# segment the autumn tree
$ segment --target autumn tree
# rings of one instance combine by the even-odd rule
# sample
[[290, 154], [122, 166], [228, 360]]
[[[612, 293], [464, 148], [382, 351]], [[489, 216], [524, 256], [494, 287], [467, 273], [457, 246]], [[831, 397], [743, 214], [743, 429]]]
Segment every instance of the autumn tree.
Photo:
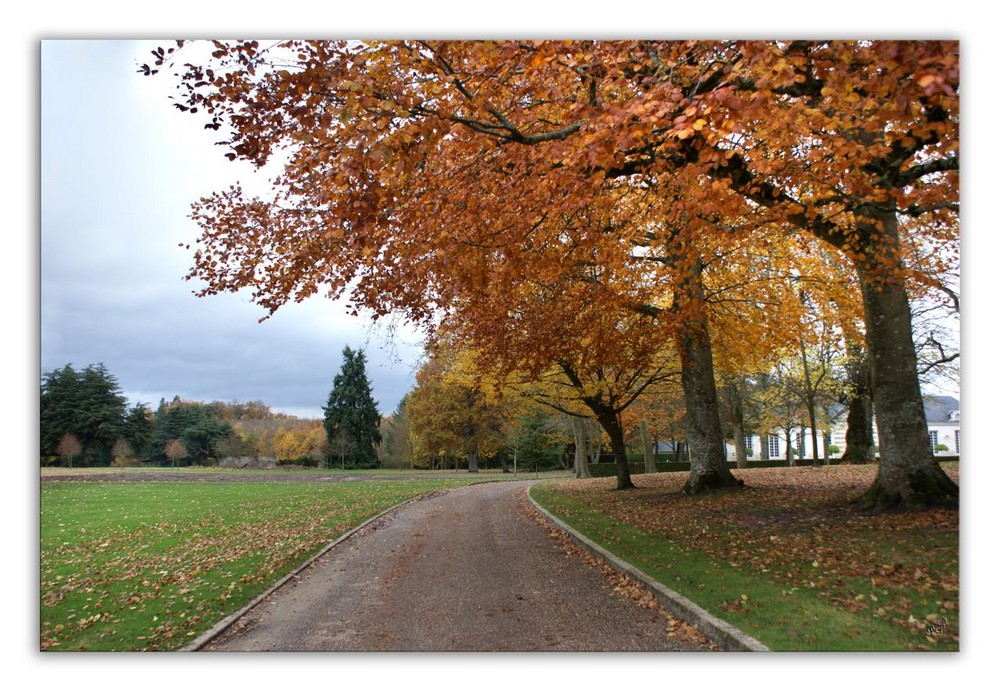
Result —
[[402, 468], [407, 464], [412, 470], [414, 463], [414, 446], [413, 433], [409, 408], [410, 393], [401, 399], [393, 413], [386, 420], [385, 430], [382, 436], [383, 440], [383, 464]]
[[351, 466], [361, 468], [375, 468], [379, 465], [376, 450], [381, 438], [379, 427], [381, 418], [371, 392], [371, 387], [366, 370], [366, 357], [364, 352], [345, 346], [342, 353], [343, 359], [340, 372], [335, 376], [324, 412], [324, 425], [330, 445], [341, 457], [342, 465], [347, 458]]
[[[616, 189], [631, 197], [650, 189], [665, 207], [659, 227], [672, 252], [679, 308], [671, 326], [682, 362], [693, 456], [690, 490], [733, 482], [720, 468], [721, 443], [701, 280], [704, 236], [714, 238], [749, 208], [770, 212], [771, 222], [797, 228], [840, 251], [859, 275], [882, 448], [878, 476], [865, 501], [875, 507], [957, 502], [957, 486], [944, 474], [922, 442], [926, 435], [912, 336], [904, 247], [912, 234], [957, 237], [958, 63], [957, 42], [861, 41], [289, 42], [266, 49], [254, 41], [214, 42], [212, 55], [183, 64], [178, 108], [207, 115], [209, 127], [222, 131], [229, 156], [264, 166], [278, 149], [288, 152], [273, 201], [248, 197], [238, 185], [200, 201], [193, 212], [204, 231], [191, 276], [207, 282], [202, 294], [251, 288], [253, 300], [270, 311], [323, 289], [382, 315], [396, 309], [425, 322], [474, 295], [491, 267], [520, 261], [537, 248], [533, 232], [554, 218], [571, 219], [612, 208]], [[601, 257], [608, 278], [638, 285], [633, 253]], [[161, 48], [147, 74], [173, 59]], [[756, 235], [754, 228], [738, 224], [737, 236]], [[549, 246], [546, 255], [556, 262], [562, 248]]]
[[112, 447], [113, 460], [112, 464], [116, 466], [126, 466], [136, 462], [136, 457], [135, 452], [131, 444], [125, 438], [119, 438]]
[[730, 86], [718, 89], [710, 105], [724, 108], [706, 116], [714, 122], [764, 104], [769, 117], [752, 120], [741, 116], [734, 147], [722, 142], [704, 141], [723, 157], [705, 167], [709, 174], [759, 204], [781, 210], [786, 220], [841, 251], [857, 271], [865, 310], [865, 333], [872, 366], [872, 384], [880, 441], [879, 475], [862, 502], [870, 507], [913, 506], [957, 503], [958, 487], [938, 466], [923, 440], [927, 432], [918, 377], [907, 283], [915, 268], [906, 264], [904, 247], [922, 232], [927, 242], [957, 241], [958, 181], [958, 43], [949, 41], [797, 42], [784, 43], [748, 42], [726, 47], [733, 67], [727, 76], [716, 72]]
[[65, 459], [68, 467], [72, 467], [74, 458], [78, 457], [83, 450], [82, 445], [76, 435], [72, 433], [65, 433], [60, 439], [56, 449], [59, 456]]
[[164, 454], [173, 467], [177, 467], [178, 462], [188, 458], [189, 454], [187, 449], [183, 443], [177, 439], [172, 439], [165, 445]]
[[407, 406], [413, 431], [423, 448], [432, 456], [460, 456], [466, 458], [469, 473], [478, 473], [480, 456], [493, 456], [503, 447], [503, 423], [508, 414], [502, 401], [480, 383], [454, 351], [439, 346], [416, 374], [417, 386], [409, 393]]

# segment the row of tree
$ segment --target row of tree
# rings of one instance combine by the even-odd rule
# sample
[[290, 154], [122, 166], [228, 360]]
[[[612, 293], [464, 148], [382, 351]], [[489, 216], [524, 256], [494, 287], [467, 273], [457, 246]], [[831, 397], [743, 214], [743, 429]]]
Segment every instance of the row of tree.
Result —
[[176, 47], [158, 50], [146, 74], [177, 64], [178, 109], [207, 117], [207, 127], [222, 131], [228, 157], [264, 166], [276, 150], [284, 152], [272, 200], [246, 195], [238, 184], [198, 201], [192, 214], [203, 229], [189, 277], [204, 281], [202, 295], [251, 288], [256, 301], [269, 311], [322, 289], [381, 315], [397, 310], [425, 326], [437, 342], [472, 354], [477, 372], [530, 389], [557, 407], [582, 406], [602, 425], [618, 463], [618, 488], [632, 487], [625, 455], [622, 416], [638, 399], [670, 381], [680, 386], [692, 468], [685, 492], [739, 485], [726, 466], [717, 382], [764, 371], [773, 352], [817, 347], [829, 335], [866, 360], [881, 445], [878, 476], [863, 501], [868, 506], [955, 504], [959, 491], [928, 450], [910, 300], [948, 292], [957, 269], [959, 44], [953, 41], [416, 41], [214, 42], [210, 56], [175, 59]]
[[[331, 428], [333, 439], [329, 439], [322, 420], [310, 420], [273, 412], [262, 401], [234, 403], [185, 401], [177, 397], [170, 401], [161, 400], [155, 411], [141, 403], [129, 406], [116, 379], [102, 363], [78, 371], [71, 365], [43, 374], [41, 384], [40, 415], [40, 441], [42, 458], [52, 463], [95, 465], [128, 464], [140, 461], [176, 465], [213, 463], [224, 458], [274, 459], [280, 462], [312, 465], [343, 464], [345, 434], [335, 423]], [[374, 439], [368, 442], [369, 453], [352, 457], [346, 462], [351, 466], [372, 465]], [[350, 449], [363, 449], [365, 445], [348, 442]], [[367, 384], [361, 355], [361, 375]], [[330, 412], [341, 410], [331, 403]], [[377, 435], [377, 412], [374, 424]]]

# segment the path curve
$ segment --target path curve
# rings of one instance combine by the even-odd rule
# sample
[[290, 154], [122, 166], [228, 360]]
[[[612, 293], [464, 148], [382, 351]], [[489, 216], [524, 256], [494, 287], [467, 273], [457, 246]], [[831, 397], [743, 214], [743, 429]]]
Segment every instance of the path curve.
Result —
[[687, 651], [708, 649], [707, 643], [661, 610], [641, 607], [637, 601], [616, 593], [602, 572], [552, 538], [547, 527], [535, 519], [523, 496], [530, 480], [466, 486], [404, 505], [346, 539], [256, 606], [200, 650], [207, 651]]

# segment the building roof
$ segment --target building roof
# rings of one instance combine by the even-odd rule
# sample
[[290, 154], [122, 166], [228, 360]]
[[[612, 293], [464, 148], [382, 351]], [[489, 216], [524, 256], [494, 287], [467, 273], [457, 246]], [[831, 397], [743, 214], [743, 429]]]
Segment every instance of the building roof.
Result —
[[951, 414], [957, 413], [960, 409], [960, 401], [951, 396], [939, 395], [927, 395], [923, 397], [924, 401], [925, 414], [927, 423], [942, 423], [957, 422], [957, 417]]

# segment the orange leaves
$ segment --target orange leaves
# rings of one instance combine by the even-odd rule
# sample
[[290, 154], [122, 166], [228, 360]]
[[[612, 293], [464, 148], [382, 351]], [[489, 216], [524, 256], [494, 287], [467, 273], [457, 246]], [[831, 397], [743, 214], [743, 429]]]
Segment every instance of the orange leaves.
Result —
[[511, 302], [523, 315], [535, 310], [534, 328], [559, 338], [589, 329], [583, 316], [606, 311], [609, 321], [593, 320], [591, 344], [604, 344], [602, 355], [613, 359], [622, 336], [604, 332], [628, 306], [686, 305], [673, 299], [669, 267], [676, 255], [705, 253], [767, 235], [767, 222], [785, 232], [793, 225], [853, 253], [868, 239], [857, 231], [855, 211], [893, 203], [934, 213], [936, 224], [950, 222], [945, 206], [957, 200], [957, 176], [940, 171], [925, 176], [912, 162], [953, 155], [957, 142], [957, 46], [939, 42], [854, 42], [396, 41], [359, 43], [294, 41], [266, 50], [249, 42], [218, 42], [206, 68], [193, 63], [181, 77], [181, 103], [233, 128], [229, 155], [263, 165], [277, 149], [289, 152], [273, 201], [254, 201], [236, 193], [212, 198], [194, 211], [203, 232], [190, 277], [207, 281], [206, 293], [251, 288], [259, 303], [272, 312], [290, 297], [325, 287], [359, 287], [354, 300], [382, 314], [396, 308], [419, 320], [435, 312], [429, 305], [462, 310], [466, 322], [482, 324], [482, 333], [517, 333], [527, 322], [497, 329]]

